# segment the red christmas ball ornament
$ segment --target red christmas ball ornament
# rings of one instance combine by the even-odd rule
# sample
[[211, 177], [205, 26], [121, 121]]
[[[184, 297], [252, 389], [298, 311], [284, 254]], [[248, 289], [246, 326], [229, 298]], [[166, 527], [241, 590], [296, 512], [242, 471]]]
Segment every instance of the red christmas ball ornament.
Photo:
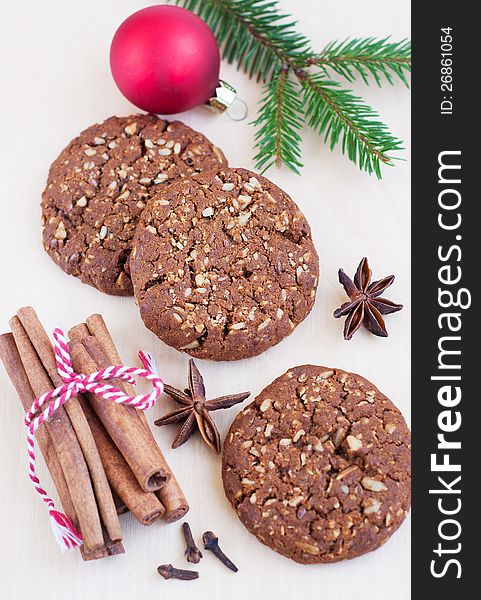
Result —
[[116, 84], [127, 99], [142, 110], [153, 113], [170, 114], [182, 112], [206, 103], [216, 95], [216, 89], [219, 85], [220, 55], [215, 37], [204, 21], [193, 13], [181, 7], [165, 5], [156, 5], [139, 10], [126, 19], [115, 32], [110, 51], [110, 66]]

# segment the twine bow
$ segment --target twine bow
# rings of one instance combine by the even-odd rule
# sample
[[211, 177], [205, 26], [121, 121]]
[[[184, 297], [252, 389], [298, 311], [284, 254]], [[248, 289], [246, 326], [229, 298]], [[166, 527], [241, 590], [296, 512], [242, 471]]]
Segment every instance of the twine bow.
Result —
[[[164, 388], [163, 382], [157, 372], [153, 357], [147, 353], [139, 352], [139, 356], [144, 368], [121, 366], [110, 366], [89, 375], [75, 373], [65, 335], [61, 329], [56, 328], [53, 332], [55, 357], [58, 372], [64, 384], [45, 393], [35, 400], [26, 416], [24, 421], [27, 431], [27, 441], [29, 461], [29, 477], [37, 492], [48, 507], [53, 532], [57, 541], [62, 548], [71, 549], [81, 545], [83, 541], [81, 533], [77, 531], [66, 515], [56, 510], [53, 501], [41, 485], [35, 469], [36, 458], [35, 451], [35, 431], [72, 397], [84, 392], [90, 392], [111, 401], [132, 406], [140, 410], [146, 410], [154, 405]], [[130, 396], [113, 385], [103, 381], [110, 379], [120, 379], [135, 384], [135, 378], [145, 378], [152, 383], [153, 389], [149, 394]]]

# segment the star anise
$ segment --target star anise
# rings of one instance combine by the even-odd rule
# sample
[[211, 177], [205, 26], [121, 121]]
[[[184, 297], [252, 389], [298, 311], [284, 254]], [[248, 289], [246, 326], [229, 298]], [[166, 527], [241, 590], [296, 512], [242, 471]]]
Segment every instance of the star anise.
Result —
[[396, 276], [392, 275], [371, 283], [372, 273], [365, 256], [361, 261], [354, 277], [354, 283], [341, 268], [339, 271], [339, 280], [350, 299], [334, 312], [335, 319], [346, 315], [344, 330], [344, 339], [349, 340], [364, 322], [365, 327], [375, 335], [386, 338], [388, 335], [382, 315], [393, 313], [400, 310], [404, 307], [379, 296], [393, 283]]
[[189, 359], [188, 388], [183, 392], [168, 385], [164, 385], [164, 391], [182, 407], [155, 421], [155, 425], [160, 426], [184, 421], [171, 447], [177, 448], [186, 442], [193, 434], [197, 426], [207, 445], [218, 454], [221, 450], [221, 444], [220, 435], [209, 413], [216, 410], [229, 408], [243, 401], [249, 396], [251, 392], [246, 392], [224, 396], [211, 400], [206, 400], [206, 394], [203, 379], [193, 360]]

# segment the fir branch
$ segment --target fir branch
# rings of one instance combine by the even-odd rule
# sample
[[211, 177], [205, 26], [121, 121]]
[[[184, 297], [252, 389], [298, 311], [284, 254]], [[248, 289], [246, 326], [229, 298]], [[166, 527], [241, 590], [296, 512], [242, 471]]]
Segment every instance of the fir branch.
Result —
[[381, 165], [393, 165], [393, 160], [389, 153], [401, 149], [401, 142], [391, 135], [386, 126], [378, 120], [378, 114], [350, 91], [342, 89], [337, 82], [327, 80], [318, 74], [306, 76], [305, 72], [297, 72], [304, 88], [305, 110], [309, 126], [318, 131], [329, 144], [331, 150], [339, 143], [344, 154], [362, 170], [375, 174], [380, 180], [381, 176]]
[[278, 11], [277, 0], [173, 0], [178, 4], [194, 12], [205, 20], [215, 35], [222, 50], [222, 56], [230, 63], [235, 63], [247, 73], [250, 78], [265, 82], [269, 80], [275, 68], [287, 63], [291, 65], [306, 61], [312, 54], [307, 38], [295, 31], [296, 21]]
[[379, 40], [371, 37], [363, 39], [358, 38], [332, 42], [326, 46], [322, 52], [311, 57], [307, 63], [320, 67], [326, 73], [331, 69], [352, 83], [358, 74], [365, 83], [369, 84], [369, 75], [372, 75], [376, 82], [380, 87], [383, 76], [390, 84], [394, 83], [394, 76], [398, 77], [405, 85], [410, 87], [405, 74], [411, 70], [411, 42], [405, 39], [399, 42], [390, 42], [388, 37]]
[[[380, 86], [384, 78], [391, 84], [396, 76], [408, 86], [406, 73], [410, 71], [410, 43], [406, 40], [396, 43], [386, 38], [379, 40], [372, 38], [347, 40], [328, 44], [320, 54], [314, 54], [308, 39], [295, 31], [296, 22], [279, 11], [277, 0], [172, 0], [202, 17], [215, 34], [225, 60], [243, 69], [250, 77], [264, 82], [263, 97], [255, 124], [257, 128], [255, 139], [258, 152], [255, 158], [257, 166], [265, 170], [275, 164], [284, 164], [297, 172], [301, 164], [299, 133], [304, 123], [304, 112], [310, 126], [321, 134], [332, 150], [339, 142], [343, 153], [363, 170], [381, 177], [381, 165], [393, 165], [393, 158], [390, 153], [401, 149], [401, 142], [393, 136], [379, 118], [376, 112], [350, 91], [343, 89], [329, 77], [330, 70], [352, 82], [358, 75], [368, 84], [370, 74]], [[299, 83], [303, 91], [303, 101], [299, 99], [298, 90]]]
[[286, 64], [275, 72], [271, 81], [263, 86], [263, 97], [258, 112], [258, 116], [254, 123], [257, 129], [255, 137], [258, 152], [254, 159], [262, 173], [275, 164], [279, 168], [283, 163], [298, 174], [298, 168], [302, 167], [300, 146], [301, 138], [298, 132], [302, 129], [304, 123], [303, 108], [299, 92], [299, 87], [289, 76], [290, 69]]

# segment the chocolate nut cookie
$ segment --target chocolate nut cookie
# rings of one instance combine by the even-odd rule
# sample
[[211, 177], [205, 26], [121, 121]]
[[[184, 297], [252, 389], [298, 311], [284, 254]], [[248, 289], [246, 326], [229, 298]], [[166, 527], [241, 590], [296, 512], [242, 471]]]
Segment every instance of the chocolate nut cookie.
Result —
[[151, 200], [140, 219], [133, 245], [131, 269], [135, 297], [146, 326], [166, 343], [195, 357], [217, 360], [236, 360], [258, 355], [284, 338], [308, 315], [314, 303], [319, 271], [317, 254], [312, 241], [310, 228], [304, 216], [288, 195], [267, 179], [244, 169], [225, 169], [208, 178], [205, 174], [179, 180], [163, 190]]
[[66, 272], [108, 294], [125, 295], [133, 294], [128, 267], [131, 243], [137, 220], [150, 197], [162, 187], [180, 177], [228, 164], [222, 152], [201, 134], [178, 121], [169, 122], [152, 115], [134, 115], [127, 117], [111, 117], [102, 123], [91, 126], [70, 143], [51, 166], [42, 202], [43, 220], [43, 240], [45, 249], [56, 263]]
[[388, 398], [363, 377], [337, 369], [307, 365], [291, 369], [272, 383], [236, 417], [226, 438], [223, 457], [223, 481], [226, 494], [244, 525], [263, 543], [283, 555], [300, 563], [324, 563], [353, 558], [378, 548], [396, 531], [403, 521], [410, 506], [410, 432], [400, 412]]

